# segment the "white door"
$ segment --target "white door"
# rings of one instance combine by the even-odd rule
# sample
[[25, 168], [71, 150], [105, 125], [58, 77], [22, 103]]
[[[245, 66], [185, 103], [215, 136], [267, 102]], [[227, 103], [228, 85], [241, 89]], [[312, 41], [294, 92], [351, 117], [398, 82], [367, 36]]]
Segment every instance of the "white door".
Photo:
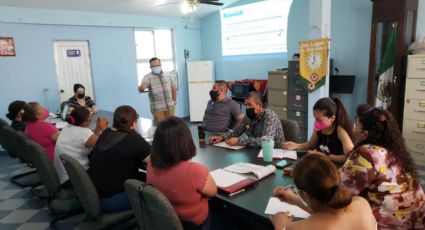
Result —
[[190, 121], [195, 122], [202, 121], [207, 104], [210, 98], [209, 93], [214, 83], [214, 63], [211, 61], [192, 61], [187, 63], [187, 70], [189, 86], [188, 88], [189, 92], [189, 97]]
[[77, 83], [82, 84], [85, 88], [85, 94], [93, 98], [94, 100], [94, 94], [92, 80], [92, 75], [89, 45], [89, 41], [54, 41], [54, 50], [56, 67], [60, 96], [60, 101], [62, 102], [67, 100], [74, 95], [73, 89], [73, 85]]

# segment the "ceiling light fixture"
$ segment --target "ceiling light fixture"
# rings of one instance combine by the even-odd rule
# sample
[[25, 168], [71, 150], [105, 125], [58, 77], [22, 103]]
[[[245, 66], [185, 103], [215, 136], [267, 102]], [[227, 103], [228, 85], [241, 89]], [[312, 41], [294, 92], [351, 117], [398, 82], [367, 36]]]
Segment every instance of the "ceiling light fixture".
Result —
[[196, 0], [186, 0], [181, 4], [180, 8], [183, 14], [192, 14], [196, 11], [198, 10], [198, 1]]

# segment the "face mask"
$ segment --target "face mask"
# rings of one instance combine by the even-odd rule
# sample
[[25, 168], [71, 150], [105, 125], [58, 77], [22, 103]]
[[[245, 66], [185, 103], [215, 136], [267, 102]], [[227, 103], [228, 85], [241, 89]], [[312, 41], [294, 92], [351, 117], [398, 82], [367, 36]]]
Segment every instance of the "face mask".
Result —
[[314, 127], [316, 131], [321, 131], [319, 130], [325, 129], [329, 127], [330, 126], [316, 119], [314, 123]]
[[152, 73], [156, 75], [159, 75], [161, 72], [162, 71], [161, 66], [155, 66], [157, 67], [152, 67]]
[[77, 93], [77, 98], [81, 99], [85, 97], [85, 93], [79, 93], [78, 95]]
[[49, 111], [46, 109], [44, 109], [41, 115], [41, 119], [44, 120], [46, 120], [49, 116]]
[[218, 96], [219, 96], [219, 92], [217, 91], [213, 91], [212, 89], [209, 93], [212, 100], [215, 101], [216, 101]]
[[254, 120], [256, 117], [255, 109], [253, 108], [248, 108], [247, 107], [246, 112], [247, 117], [251, 119], [252, 120]]

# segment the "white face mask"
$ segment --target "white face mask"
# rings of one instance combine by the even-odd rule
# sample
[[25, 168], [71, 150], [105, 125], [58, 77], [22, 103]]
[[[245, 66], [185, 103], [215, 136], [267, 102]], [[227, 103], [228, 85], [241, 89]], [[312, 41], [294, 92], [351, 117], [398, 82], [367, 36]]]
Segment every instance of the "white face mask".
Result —
[[160, 74], [162, 70], [161, 67], [162, 66], [154, 66], [156, 67], [152, 67], [152, 73], [158, 75]]

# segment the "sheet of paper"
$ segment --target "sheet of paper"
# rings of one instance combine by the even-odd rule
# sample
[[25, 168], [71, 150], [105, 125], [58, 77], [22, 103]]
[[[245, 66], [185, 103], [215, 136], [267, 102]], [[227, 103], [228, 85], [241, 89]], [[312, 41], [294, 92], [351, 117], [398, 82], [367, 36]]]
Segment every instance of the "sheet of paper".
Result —
[[[295, 160], [297, 160], [297, 152], [292, 150], [278, 149], [274, 149], [273, 152], [273, 158], [276, 159], [281, 159], [285, 158]], [[263, 152], [261, 149], [258, 156], [258, 158], [263, 158]]]
[[234, 150], [238, 150], [246, 147], [244, 146], [231, 146], [224, 142], [221, 142], [213, 145], [216, 146], [220, 147]]
[[217, 186], [222, 187], [227, 187], [235, 184], [246, 179], [246, 177], [230, 172], [226, 171], [222, 169], [218, 169], [211, 172], [210, 173], [214, 180]]
[[265, 212], [265, 214], [269, 214], [273, 215], [280, 212], [284, 212], [288, 214], [289, 215], [300, 218], [307, 218], [311, 215], [309, 213], [299, 207], [295, 205], [292, 205], [288, 203], [280, 201], [277, 197], [271, 197], [267, 205]]

